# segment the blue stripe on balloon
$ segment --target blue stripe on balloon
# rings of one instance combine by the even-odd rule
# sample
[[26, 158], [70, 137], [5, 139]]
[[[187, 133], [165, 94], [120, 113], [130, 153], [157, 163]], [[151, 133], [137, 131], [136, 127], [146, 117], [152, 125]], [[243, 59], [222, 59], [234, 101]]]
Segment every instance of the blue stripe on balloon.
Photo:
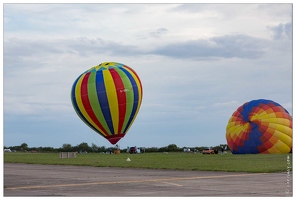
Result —
[[257, 147], [262, 145], [262, 140], [261, 142], [260, 138], [262, 135], [263, 134], [259, 131], [258, 127], [259, 126], [254, 123], [250, 122], [251, 126], [251, 131], [247, 134], [249, 134], [249, 140], [245, 140], [244, 143], [244, 147], [241, 149], [239, 150], [246, 154], [254, 154], [259, 153], [259, 151]]
[[271, 101], [268, 100], [261, 99], [257, 100], [253, 100], [247, 103], [243, 106], [242, 116], [243, 116], [244, 121], [248, 122], [249, 120], [249, 114], [253, 111], [251, 110], [255, 107], [258, 107], [260, 103], [267, 104]]
[[121, 68], [124, 73], [126, 74], [130, 81], [132, 85], [133, 89], [134, 97], [134, 101], [132, 111], [129, 119], [124, 131], [123, 132], [125, 133], [129, 127], [136, 113], [138, 107], [139, 95], [138, 90], [138, 86], [132, 75], [125, 69], [123, 68]]
[[104, 79], [103, 75], [103, 71], [97, 71], [96, 76], [96, 86], [97, 96], [99, 101], [100, 107], [102, 111], [103, 115], [108, 126], [110, 131], [111, 131], [112, 135], [114, 135], [114, 130], [111, 115], [109, 104], [106, 91]]

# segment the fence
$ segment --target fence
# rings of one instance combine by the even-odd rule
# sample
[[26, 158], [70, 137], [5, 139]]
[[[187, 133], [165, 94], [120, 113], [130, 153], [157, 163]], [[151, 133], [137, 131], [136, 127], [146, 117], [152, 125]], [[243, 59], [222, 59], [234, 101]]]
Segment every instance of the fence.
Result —
[[60, 152], [60, 158], [63, 158], [61, 159], [66, 158], [76, 158], [76, 156], [77, 152]]

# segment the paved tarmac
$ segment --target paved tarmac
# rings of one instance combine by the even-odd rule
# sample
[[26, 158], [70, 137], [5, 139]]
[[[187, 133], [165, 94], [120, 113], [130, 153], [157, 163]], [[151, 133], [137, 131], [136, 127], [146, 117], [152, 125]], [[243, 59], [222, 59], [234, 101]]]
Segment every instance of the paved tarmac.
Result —
[[261, 197], [278, 196], [292, 196], [292, 174], [285, 173], [243, 173], [221, 172], [197, 171], [184, 171], [164, 170], [142, 169], [120, 168], [93, 167], [81, 166], [44, 165], [4, 163], [4, 196], [21, 196], [25, 197], [32, 196], [58, 196], [81, 197], [131, 197], [135, 196], [144, 197], [152, 196], [161, 197], [172, 197], [203, 196], [210, 197], [221, 196], [234, 197], [232, 196], [246, 197], [257, 196]]

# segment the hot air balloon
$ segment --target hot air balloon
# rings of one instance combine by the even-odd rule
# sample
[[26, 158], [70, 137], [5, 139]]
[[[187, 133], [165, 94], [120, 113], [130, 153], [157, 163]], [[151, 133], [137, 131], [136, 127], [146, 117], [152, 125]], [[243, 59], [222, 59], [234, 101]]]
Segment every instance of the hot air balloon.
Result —
[[260, 99], [258, 100], [253, 100], [242, 105], [234, 112], [228, 122], [226, 129], [226, 139], [230, 149], [233, 154], [253, 154], [262, 153], [266, 154], [283, 153], [289, 153], [292, 148], [292, 119], [288, 111], [279, 104], [270, 100]]
[[142, 87], [140, 79], [134, 70], [126, 65], [114, 62], [105, 62], [91, 68], [83, 73], [77, 78], [72, 87], [71, 96], [72, 104], [77, 114], [85, 124], [86, 124], [96, 132], [108, 140], [112, 144], [116, 144], [119, 140], [125, 136], [136, 117], [139, 111], [142, 100]]

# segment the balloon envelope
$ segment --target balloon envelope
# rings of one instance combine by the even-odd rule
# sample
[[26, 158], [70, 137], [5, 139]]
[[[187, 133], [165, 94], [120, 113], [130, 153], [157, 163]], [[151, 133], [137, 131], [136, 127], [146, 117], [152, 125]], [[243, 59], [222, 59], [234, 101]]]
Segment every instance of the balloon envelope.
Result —
[[91, 68], [79, 76], [74, 83], [72, 87], [71, 96], [72, 104], [78, 116], [91, 128], [96, 132], [107, 139], [112, 144], [116, 144], [120, 139], [124, 137], [135, 119], [140, 107], [142, 100], [142, 86], [139, 78], [135, 71], [126, 65], [114, 62], [106, 62]]
[[270, 100], [260, 99], [248, 102], [239, 107], [232, 115], [226, 128], [226, 137], [228, 145], [233, 154], [238, 154], [275, 153], [290, 153], [292, 146], [292, 119], [287, 110], [277, 103]]

